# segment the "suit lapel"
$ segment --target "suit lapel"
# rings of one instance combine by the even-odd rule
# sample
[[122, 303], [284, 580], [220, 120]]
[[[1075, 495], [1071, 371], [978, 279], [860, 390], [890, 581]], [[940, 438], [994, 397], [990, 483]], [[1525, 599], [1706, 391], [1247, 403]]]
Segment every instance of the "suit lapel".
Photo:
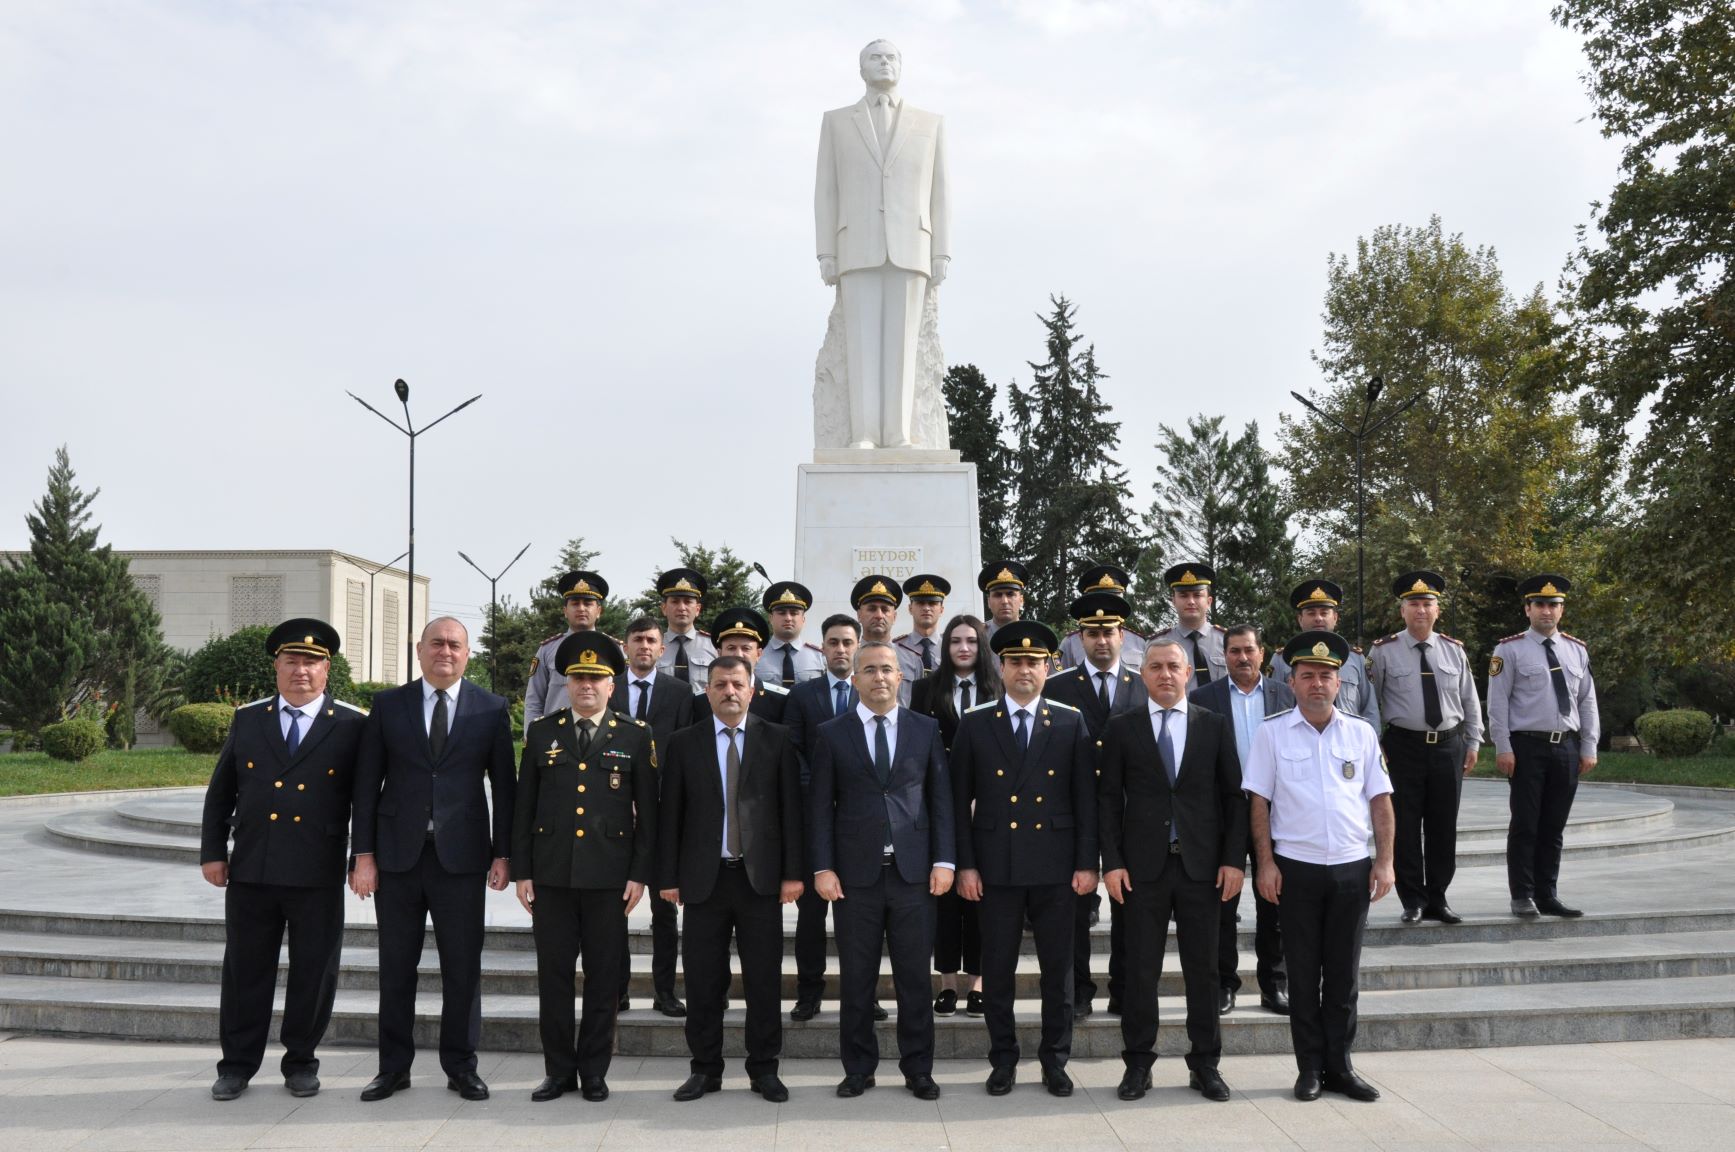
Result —
[[909, 133], [906, 131], [908, 118], [916, 113], [906, 107], [898, 110], [882, 168], [887, 171], [894, 165]]
[[[613, 710], [605, 710], [592, 737], [590, 748], [583, 754], [586, 761], [595, 761], [609, 745], [618, 731], [618, 722]], [[574, 729], [574, 742], [576, 750], [577, 737], [575, 720], [573, 725]], [[653, 690], [653, 700], [655, 695]]]
[[1026, 780], [1040, 762], [1049, 742], [1053, 716], [1053, 710], [1046, 699], [1040, 697], [1032, 704], [1031, 734], [1028, 748], [1024, 754], [1017, 779], [1017, 785], [1021, 789], [1025, 786]]
[[874, 765], [867, 741], [866, 729], [857, 713], [852, 710], [845, 713], [844, 726], [847, 738], [852, 745], [861, 770], [877, 782], [877, 771]]
[[994, 700], [995, 710], [991, 723], [999, 750], [1006, 763], [1020, 764], [1021, 756], [1013, 739], [1011, 720], [1005, 704], [1005, 697]]
[[281, 775], [289, 763], [287, 748], [283, 737], [281, 717], [278, 711], [279, 699], [274, 695], [269, 702], [260, 712], [266, 738], [265, 743], [270, 749], [278, 768], [277, 775]]
[[335, 707], [329, 692], [320, 699], [311, 712], [313, 719], [307, 733], [300, 742], [294, 755], [288, 759], [291, 765], [300, 762], [311, 750], [324, 740], [334, 724], [333, 712]]
[[851, 117], [867, 148], [877, 165], [884, 169], [885, 163], [868, 111], [865, 96], [852, 111]]

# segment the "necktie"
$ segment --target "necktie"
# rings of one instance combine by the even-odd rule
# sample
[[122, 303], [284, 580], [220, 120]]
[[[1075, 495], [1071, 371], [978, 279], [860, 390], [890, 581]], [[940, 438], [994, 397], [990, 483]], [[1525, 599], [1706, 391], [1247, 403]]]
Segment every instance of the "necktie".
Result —
[[447, 695], [444, 690], [437, 690], [428, 738], [431, 758], [437, 761], [441, 758], [446, 746], [449, 728]]
[[1201, 686], [1210, 682], [1212, 678], [1209, 665], [1200, 647], [1200, 632], [1195, 630], [1187, 633], [1191, 643], [1196, 682]]
[[793, 656], [793, 646], [787, 643], [782, 646], [782, 665], [781, 674], [783, 687], [793, 687], [796, 681], [796, 674]]
[[834, 686], [834, 715], [841, 715], [848, 709], [848, 687], [846, 683], [839, 681]]
[[1021, 753], [1027, 751], [1029, 742], [1028, 713], [1025, 709], [1020, 709], [1015, 712], [1015, 742]]
[[1109, 710], [1111, 705], [1108, 693], [1108, 686], [1109, 674], [1105, 671], [1099, 671], [1095, 674], [1098, 680], [1097, 695], [1100, 703], [1105, 712]]
[[887, 725], [887, 718], [883, 716], [876, 716], [876, 729], [874, 749], [874, 764], [876, 772], [883, 789], [889, 784], [891, 771], [891, 758]]
[[690, 683], [690, 667], [686, 650], [689, 637], [682, 635], [677, 635], [672, 638], [676, 645], [676, 652], [673, 663], [673, 674], [679, 680]]
[[872, 116], [877, 139], [883, 156], [889, 145], [889, 120], [890, 116], [889, 99], [886, 95], [879, 95], [872, 105]]
[[293, 708], [288, 708], [284, 710], [290, 721], [285, 737], [288, 755], [292, 756], [297, 752], [301, 738], [299, 720], [303, 714], [300, 710]]
[[[1173, 792], [1178, 776], [1178, 767], [1170, 743], [1168, 726], [1172, 710], [1164, 708], [1158, 738], [1159, 757]], [[1178, 839], [1178, 813], [1171, 812], [1170, 833], [1169, 839], [1171, 843]]]
[[594, 725], [590, 719], [582, 719], [578, 721], [578, 731], [577, 735], [578, 749], [581, 756], [587, 753], [591, 745]]
[[1563, 718], [1571, 715], [1572, 701], [1563, 669], [1556, 658], [1552, 637], [1543, 639], [1543, 644], [1556, 698], [1559, 713]]
[[725, 822], [726, 826], [725, 853], [729, 858], [738, 858], [742, 855], [741, 834], [738, 816], [738, 800], [741, 760], [736, 738], [738, 730], [734, 728], [726, 728], [725, 733], [728, 743], [725, 761]]
[[963, 680], [960, 685], [960, 696], [959, 709], [960, 715], [971, 707], [971, 696], [972, 682], [969, 680]]
[[635, 718], [642, 721], [648, 719], [648, 700], [650, 692], [650, 683], [645, 679], [633, 681], [639, 693], [635, 714]]
[[1417, 645], [1423, 698], [1425, 723], [1429, 729], [1438, 729], [1442, 722], [1441, 702], [1434, 672], [1427, 659], [1428, 642], [1422, 642]]
[[933, 657], [933, 641], [925, 636], [921, 641], [921, 659], [924, 672], [931, 672], [934, 666]]

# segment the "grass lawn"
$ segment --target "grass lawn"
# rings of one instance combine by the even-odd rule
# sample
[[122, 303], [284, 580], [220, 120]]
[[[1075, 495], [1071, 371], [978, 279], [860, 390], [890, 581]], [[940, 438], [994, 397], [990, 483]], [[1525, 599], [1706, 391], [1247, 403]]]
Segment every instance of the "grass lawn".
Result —
[[[1635, 783], [1735, 788], [1735, 755], [1702, 754], [1695, 757], [1679, 759], [1664, 759], [1645, 752], [1603, 752], [1592, 772], [1581, 779], [1587, 782]], [[1491, 746], [1485, 746], [1472, 776], [1499, 778], [1494, 766], [1494, 753]]]
[[106, 750], [79, 764], [56, 761], [43, 752], [17, 752], [0, 755], [0, 796], [166, 786], [203, 785], [209, 781], [216, 754], [195, 754], [179, 748], [156, 748], [125, 751]]

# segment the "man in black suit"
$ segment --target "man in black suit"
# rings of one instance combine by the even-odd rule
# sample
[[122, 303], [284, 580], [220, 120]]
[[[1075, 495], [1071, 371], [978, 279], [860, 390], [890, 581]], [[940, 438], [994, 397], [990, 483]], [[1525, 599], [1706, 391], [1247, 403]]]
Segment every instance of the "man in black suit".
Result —
[[362, 1090], [363, 1101], [381, 1100], [408, 1086], [413, 1059], [416, 985], [426, 923], [431, 915], [440, 961], [443, 1004], [439, 1048], [449, 1088], [469, 1100], [487, 1099], [489, 1090], [477, 1073], [485, 887], [503, 891], [507, 883], [515, 781], [507, 701], [462, 679], [470, 653], [465, 626], [450, 616], [428, 621], [416, 649], [423, 677], [375, 696], [357, 760], [353, 817], [353, 891], [365, 898], [377, 891], [380, 997], [379, 1022], [379, 1074]]
[[[749, 662], [750, 667], [757, 667], [764, 646], [771, 636], [770, 625], [760, 613], [750, 607], [738, 606], [721, 611], [712, 623], [712, 636], [720, 654], [734, 655]], [[782, 724], [789, 691], [779, 682], [754, 676], [750, 714], [774, 724]], [[710, 718], [711, 714], [708, 694], [702, 694], [694, 698], [695, 722]]]
[[664, 748], [657, 877], [662, 900], [685, 907], [683, 958], [691, 1004], [685, 1027], [692, 1074], [673, 1097], [688, 1102], [720, 1089], [723, 1069], [723, 1021], [731, 979], [729, 948], [732, 936], [740, 958], [746, 1001], [746, 1066], [752, 1090], [773, 1103], [788, 1100], [788, 1091], [777, 1075], [781, 1047], [780, 986], [783, 949], [782, 905], [795, 901], [803, 889], [804, 852], [798, 755], [780, 727], [750, 714], [754, 662], [728, 652], [728, 632], [721, 622], [714, 628], [724, 652], [712, 663], [707, 683], [710, 719], [676, 733]]
[[[785, 700], [784, 723], [801, 759], [801, 783], [803, 791], [804, 841], [811, 846], [812, 832], [806, 825], [809, 808], [805, 799], [810, 790], [810, 770], [819, 725], [854, 708], [858, 701], [850, 678], [861, 629], [855, 618], [837, 613], [822, 622], [822, 654], [827, 666], [824, 675], [798, 683]], [[809, 884], [797, 903], [797, 922], [795, 951], [798, 977], [796, 1002], [789, 1016], [796, 1022], [810, 1021], [817, 1013], [825, 992], [827, 955], [826, 920], [829, 905]]]
[[331, 655], [339, 648], [339, 633], [324, 621], [292, 618], [271, 631], [264, 647], [274, 664], [277, 694], [238, 709], [208, 786], [203, 809], [200, 861], [204, 879], [225, 891], [225, 945], [219, 1019], [222, 1054], [211, 1095], [220, 1102], [237, 1098], [260, 1068], [267, 1043], [282, 940], [287, 929], [291, 953], [283, 1025], [281, 1070], [291, 1095], [305, 1098], [319, 1092], [317, 1047], [331, 1016], [338, 973], [344, 916], [342, 899], [354, 764], [365, 713], [334, 698], [327, 690]]
[[[1288, 686], [1262, 674], [1265, 651], [1256, 624], [1239, 624], [1224, 633], [1229, 674], [1189, 692], [1189, 704], [1226, 717], [1234, 728], [1238, 761], [1244, 765], [1251, 750], [1253, 737], [1265, 717], [1295, 707], [1295, 697]], [[1288, 1015], [1287, 982], [1277, 907], [1264, 899], [1254, 887], [1256, 928], [1257, 979], [1264, 1008], [1281, 1015]], [[1238, 911], [1241, 893], [1222, 903], [1219, 937], [1219, 1010], [1222, 1015], [1232, 1011], [1241, 982], [1238, 972]], [[1253, 887], [1257, 872], [1249, 867], [1247, 888]]]
[[[690, 685], [657, 668], [665, 647], [661, 630], [650, 615], [640, 615], [627, 625], [625, 643], [626, 670], [616, 677], [609, 708], [645, 723], [661, 746], [678, 730], [693, 722], [701, 696], [694, 696]], [[675, 996], [675, 972], [679, 941], [678, 911], [674, 905], [656, 898], [650, 899], [652, 951], [653, 1007], [663, 1015], [675, 1018], [685, 1017], [687, 1007]], [[630, 1009], [630, 938], [623, 936], [618, 1011]]]
[[[1093, 590], [1073, 601], [1068, 611], [1081, 626], [1076, 634], [1085, 658], [1082, 663], [1050, 677], [1043, 692], [1047, 698], [1071, 705], [1082, 714], [1096, 748], [1101, 748], [1103, 733], [1111, 716], [1145, 709], [1148, 698], [1141, 676], [1123, 664], [1125, 621], [1132, 612], [1129, 603], [1117, 593]], [[1091, 974], [1090, 930], [1101, 899], [1094, 890], [1079, 898], [1074, 934], [1073, 961], [1074, 1017], [1091, 1015], [1096, 986]], [[1108, 1012], [1118, 1014], [1125, 985], [1124, 960], [1125, 956], [1124, 925], [1120, 904], [1110, 902], [1110, 954], [1108, 966]]]
[[[519, 901], [532, 915], [537, 957], [540, 1033], [547, 1075], [532, 1093], [532, 1101], [548, 1101], [579, 1088], [587, 1101], [602, 1101], [610, 1095], [605, 1079], [613, 1049], [626, 920], [652, 879], [658, 793], [656, 747], [648, 725], [607, 708], [613, 678], [626, 664], [618, 647], [601, 632], [580, 631], [565, 639], [556, 654], [557, 667], [567, 678], [569, 709], [540, 719], [526, 731], [513, 829], [512, 873]], [[573, 974], [581, 949], [584, 960], [583, 1012], [574, 1035]]]
[[1231, 1095], [1217, 1068], [1221, 1048], [1217, 990], [1218, 905], [1239, 892], [1247, 850], [1248, 818], [1231, 724], [1216, 714], [1188, 707], [1185, 694], [1194, 674], [1184, 648], [1175, 639], [1157, 638], [1149, 642], [1141, 672], [1150, 698], [1146, 711], [1111, 718], [1102, 750], [1099, 798], [1101, 846], [1109, 897], [1126, 905], [1128, 981], [1122, 1016], [1124, 1074], [1116, 1094], [1123, 1100], [1139, 1100], [1151, 1086], [1157, 1028], [1157, 999], [1170, 919], [1176, 924], [1187, 1006], [1189, 1086], [1213, 1101], [1227, 1101]]
[[987, 1093], [998, 1096], [1011, 1092], [1020, 1053], [1013, 1010], [1017, 965], [1027, 916], [1031, 923], [1040, 971], [1041, 1039], [1038, 1053], [1044, 1085], [1053, 1096], [1070, 1096], [1074, 1085], [1065, 1070], [1072, 1039], [1072, 944], [1078, 897], [1095, 890], [1097, 860], [1094, 743], [1080, 713], [1071, 706], [1043, 698], [1042, 691], [1059, 637], [1039, 621], [1016, 621], [999, 628], [991, 639], [1005, 685], [1005, 697], [974, 706], [962, 718], [951, 750], [959, 889], [966, 900], [979, 902], [984, 997], [991, 1044]]
[[940, 1091], [932, 1076], [934, 1025], [928, 967], [933, 950], [934, 899], [952, 887], [956, 860], [951, 790], [937, 722], [897, 705], [901, 676], [895, 647], [875, 641], [857, 649], [854, 683], [861, 702], [852, 710], [819, 726], [810, 767], [811, 852], [815, 886], [834, 905], [841, 974], [840, 1047], [845, 1074], [836, 1094], [851, 1098], [874, 1086], [879, 1053], [872, 1008], [884, 942], [888, 942], [898, 1003], [899, 1064], [908, 1089], [920, 1099], [936, 1100]]

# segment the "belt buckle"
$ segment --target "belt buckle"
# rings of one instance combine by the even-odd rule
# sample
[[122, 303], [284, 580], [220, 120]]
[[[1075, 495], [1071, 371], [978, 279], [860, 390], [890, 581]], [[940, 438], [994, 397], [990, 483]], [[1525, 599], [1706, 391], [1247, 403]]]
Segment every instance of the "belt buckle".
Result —
[[1427, 730], [1425, 733], [1425, 743], [1429, 745], [1437, 744], [1439, 739], [1439, 732], [1436, 730]]
[[1557, 745], [1561, 743], [1565, 734], [1563, 731], [1555, 731], [1550, 733], [1549, 738], [1550, 745]]

